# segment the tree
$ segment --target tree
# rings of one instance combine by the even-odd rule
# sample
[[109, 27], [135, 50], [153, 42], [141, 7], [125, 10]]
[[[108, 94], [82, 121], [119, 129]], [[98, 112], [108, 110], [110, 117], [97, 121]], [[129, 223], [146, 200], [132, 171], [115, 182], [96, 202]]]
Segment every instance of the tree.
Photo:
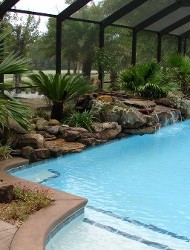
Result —
[[46, 74], [41, 71], [40, 70], [38, 74], [32, 74], [27, 77], [33, 82], [28, 84], [33, 85], [37, 86], [41, 93], [45, 95], [53, 104], [51, 114], [51, 118], [54, 119], [61, 121], [63, 117], [62, 118], [63, 112], [63, 104], [67, 101], [72, 100], [92, 90], [94, 88], [93, 87], [89, 85], [89, 83], [88, 79], [80, 76], [72, 76], [56, 74], [55, 75], [51, 74]]
[[[24, 57], [27, 58], [29, 54], [30, 47], [35, 41], [39, 35], [38, 28], [40, 21], [40, 17], [37, 21], [33, 15], [28, 15], [26, 19], [26, 20], [22, 17], [18, 18], [18, 14], [15, 14], [7, 16], [6, 20], [7, 24], [7, 29], [9, 30], [9, 34], [8, 45], [10, 50], [15, 54], [20, 57]], [[21, 74], [15, 74], [14, 77], [14, 83], [16, 88], [19, 87], [19, 84], [21, 80]]]

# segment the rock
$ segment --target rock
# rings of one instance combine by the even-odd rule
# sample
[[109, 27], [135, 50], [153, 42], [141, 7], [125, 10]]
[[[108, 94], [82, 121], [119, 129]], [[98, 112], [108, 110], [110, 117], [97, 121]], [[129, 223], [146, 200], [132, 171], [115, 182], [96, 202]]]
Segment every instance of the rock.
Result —
[[51, 157], [51, 155], [50, 151], [46, 148], [43, 148], [39, 149], [35, 149], [34, 152], [35, 156], [40, 159], [47, 159]]
[[59, 132], [59, 130], [60, 126], [58, 125], [54, 125], [56, 126], [46, 126], [45, 129], [47, 132], [53, 135], [57, 135]]
[[13, 192], [14, 186], [12, 185], [4, 185], [6, 186], [1, 186], [0, 189], [0, 203], [8, 203], [12, 201], [14, 197], [13, 196]]
[[36, 126], [37, 130], [45, 130], [45, 127], [48, 126], [49, 122], [46, 120], [42, 118], [40, 118], [36, 120]]
[[113, 104], [104, 104], [103, 102], [97, 101], [99, 102], [93, 102], [93, 112], [97, 112], [98, 116], [97, 115], [98, 120], [102, 121], [103, 122], [116, 122], [123, 127], [128, 128], [138, 128], [143, 126], [147, 123], [146, 118], [143, 114], [138, 111], [138, 109], [132, 107], [128, 107], [124, 104], [118, 101]]
[[43, 131], [37, 131], [37, 134], [40, 134], [44, 137], [45, 141], [49, 141], [57, 139], [56, 138], [56, 136], [48, 133], [49, 132]]
[[8, 124], [9, 128], [13, 130], [19, 134], [24, 134], [28, 132], [28, 131], [21, 127], [17, 122], [10, 118], [8, 118]]
[[30, 164], [31, 162], [35, 162], [39, 160], [38, 159], [35, 154], [34, 151], [35, 150], [31, 147], [28, 146], [21, 148], [21, 156], [25, 158], [29, 159]]
[[62, 138], [64, 139], [68, 142], [74, 142], [80, 139], [81, 137], [80, 132], [71, 130], [67, 130], [63, 133], [62, 134]]
[[91, 110], [92, 104], [92, 98], [94, 98], [90, 95], [86, 95], [84, 96], [79, 98], [76, 104], [75, 109], [77, 111], [82, 112]]
[[71, 127], [69, 128], [73, 131], [76, 131], [80, 133], [86, 133], [90, 132], [86, 129], [81, 127]]
[[99, 139], [108, 140], [115, 138], [121, 131], [122, 129], [120, 125], [119, 126], [117, 122], [107, 122], [103, 123], [96, 123], [92, 124], [92, 128], [95, 133], [95, 137]]
[[63, 125], [59, 127], [59, 132], [60, 134], [64, 134], [65, 131], [70, 129], [71, 128], [67, 125]]
[[141, 135], [148, 134], [152, 134], [156, 133], [159, 129], [160, 128], [159, 124], [157, 124], [154, 126], [141, 128], [135, 129], [123, 129], [123, 131], [125, 134], [134, 135]]
[[49, 121], [49, 125], [52, 126], [54, 126], [61, 125], [59, 121], [55, 119], [50, 119]]
[[168, 98], [159, 98], [161, 99], [156, 99], [155, 102], [157, 105], [160, 105], [172, 108], [174, 108], [173, 104], [172, 103]]
[[139, 128], [146, 124], [147, 122], [146, 117], [137, 110], [138, 109], [133, 108], [129, 108], [129, 109], [123, 112], [122, 113], [120, 119], [120, 123], [119, 123], [122, 127], [127, 128]]
[[96, 144], [96, 139], [93, 137], [89, 138], [82, 138], [80, 139], [80, 143], [84, 144], [88, 146], [92, 146]]
[[51, 151], [52, 147], [53, 148], [61, 149], [62, 153], [79, 152], [80, 152], [87, 146], [83, 144], [78, 142], [67, 142], [63, 139], [58, 139], [54, 141], [50, 141], [46, 142], [46, 147]]
[[155, 109], [155, 112], [161, 126], [165, 126], [171, 124], [172, 124], [180, 120], [181, 120], [181, 112], [179, 110], [173, 109], [168, 108], [163, 106], [157, 105]]
[[20, 148], [24, 147], [29, 146], [35, 149], [42, 148], [44, 148], [44, 144], [45, 140], [43, 136], [39, 134], [29, 133], [28, 134], [22, 135], [19, 136], [19, 140], [17, 144], [17, 147]]
[[170, 94], [168, 97], [169, 101], [171, 102], [174, 107], [175, 108], [181, 111], [182, 116], [185, 118], [190, 118], [190, 100], [182, 98], [182, 97], [177, 96], [173, 94]]
[[21, 156], [21, 150], [19, 149], [14, 149], [16, 150], [12, 150], [11, 153], [12, 156]]
[[133, 107], [145, 109], [155, 107], [156, 105], [157, 104], [153, 101], [147, 100], [138, 100], [140, 99], [136, 100], [134, 99], [130, 100], [132, 99], [128, 99], [124, 101], [124, 104], [128, 106], [133, 106]]
[[62, 149], [55, 146], [50, 147], [49, 150], [52, 158], [53, 157], [58, 157], [62, 155]]
[[108, 95], [101, 95], [97, 97], [97, 101], [98, 100], [102, 102], [105, 102], [108, 103], [106, 102], [110, 103], [114, 102], [114, 98], [112, 96]]

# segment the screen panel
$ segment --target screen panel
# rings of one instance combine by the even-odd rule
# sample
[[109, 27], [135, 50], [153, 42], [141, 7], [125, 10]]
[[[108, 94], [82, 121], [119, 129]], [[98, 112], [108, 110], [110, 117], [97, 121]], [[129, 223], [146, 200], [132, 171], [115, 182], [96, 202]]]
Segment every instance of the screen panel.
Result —
[[146, 28], [148, 30], [154, 31], [158, 32], [174, 23], [189, 15], [190, 11], [190, 7], [185, 7], [187, 8], [182, 7], [184, 8], [179, 8], [179, 9], [163, 18], [151, 25]]
[[133, 27], [155, 14], [162, 10], [170, 5], [176, 1], [174, 0], [149, 0], [137, 8], [126, 15], [122, 18], [115, 22], [117, 24], [126, 25], [130, 27]]

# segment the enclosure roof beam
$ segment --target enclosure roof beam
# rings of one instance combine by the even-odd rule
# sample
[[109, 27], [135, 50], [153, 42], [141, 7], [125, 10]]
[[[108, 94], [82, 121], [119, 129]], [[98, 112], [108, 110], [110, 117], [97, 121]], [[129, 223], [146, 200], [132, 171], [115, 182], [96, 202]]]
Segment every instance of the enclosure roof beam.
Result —
[[111, 15], [106, 18], [105, 19], [101, 21], [103, 27], [105, 28], [113, 23], [124, 16], [125, 15], [129, 13], [135, 9], [137, 8], [144, 3], [148, 1], [149, 0], [134, 0], [118, 10]]
[[76, 12], [83, 7], [92, 0], [77, 0], [74, 2], [64, 10], [60, 13], [57, 16], [57, 18], [61, 20], [61, 21], [65, 21], [63, 20], [67, 19]]
[[179, 35], [182, 37], [186, 37], [185, 38], [189, 36], [190, 36], [190, 30], [187, 31]]
[[172, 4], [155, 14], [143, 21], [134, 27], [137, 32], [144, 29], [154, 23], [158, 21], [164, 17], [175, 11], [181, 7], [182, 7], [182, 4], [180, 2], [176, 2]]
[[45, 13], [37, 12], [25, 10], [16, 9], [12, 9], [10, 10], [9, 11], [9, 12], [18, 13], [28, 14], [31, 15], [29, 14], [34, 15], [40, 16], [51, 17], [55, 18], [58, 16], [56, 15]]
[[176, 29], [184, 25], [189, 22], [190, 22], [190, 15], [187, 16], [174, 23], [167, 27], [163, 29], [159, 32], [161, 35], [167, 34]]
[[6, 13], [8, 11], [18, 2], [20, 1], [18, 0], [5, 0], [0, 6], [0, 17], [4, 16]]

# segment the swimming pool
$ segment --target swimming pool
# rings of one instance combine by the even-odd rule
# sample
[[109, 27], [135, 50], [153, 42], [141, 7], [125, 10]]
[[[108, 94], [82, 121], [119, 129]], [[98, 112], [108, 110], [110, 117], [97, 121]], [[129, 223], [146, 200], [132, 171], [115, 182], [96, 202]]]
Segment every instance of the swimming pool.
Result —
[[[109, 143], [102, 146], [91, 148], [81, 153], [69, 155], [55, 159], [32, 165], [28, 168], [24, 168], [17, 171], [13, 171], [13, 175], [29, 180], [40, 182], [48, 186], [71, 193], [88, 198], [89, 202], [84, 217], [79, 219], [77, 226], [71, 223], [71, 229], [64, 231], [64, 238], [68, 236], [65, 232], [70, 230], [74, 235], [92, 233], [91, 238], [95, 229], [97, 235], [103, 235], [102, 230], [113, 233], [114, 237], [118, 235], [126, 240], [130, 239], [128, 232], [130, 229], [132, 235], [138, 237], [131, 240], [141, 241], [143, 246], [137, 249], [146, 249], [147, 244], [152, 249], [190, 249], [190, 183], [189, 179], [190, 175], [190, 121], [186, 121], [163, 128], [156, 134], [152, 135], [136, 136]], [[167, 241], [157, 240], [154, 234], [156, 232], [171, 238], [177, 245], [170, 245]], [[70, 248], [65, 245], [63, 249], [76, 249], [70, 245], [73, 241], [68, 237], [63, 240]], [[143, 243], [143, 239], [150, 236], [149, 228], [151, 231], [152, 235], [148, 241], [156, 243], [159, 242], [158, 246]], [[58, 247], [52, 243], [48, 249], [61, 249], [60, 244]], [[91, 248], [85, 245], [85, 248], [76, 248], [79, 249], [104, 249], [104, 247]], [[141, 233], [144, 229], [146, 237], [138, 232], [139, 225]], [[115, 247], [114, 249], [129, 249], [127, 248]], [[92, 245], [92, 240], [90, 237], [89, 244]], [[92, 231], [88, 229], [95, 226]]]

